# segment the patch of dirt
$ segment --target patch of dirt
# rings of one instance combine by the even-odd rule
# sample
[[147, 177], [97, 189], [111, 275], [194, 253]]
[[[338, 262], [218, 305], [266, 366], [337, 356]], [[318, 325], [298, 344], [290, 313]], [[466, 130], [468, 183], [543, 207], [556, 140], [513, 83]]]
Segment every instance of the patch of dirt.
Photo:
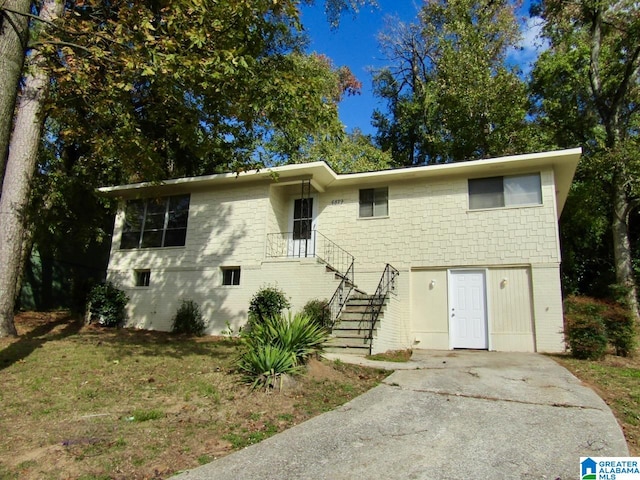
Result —
[[336, 370], [328, 364], [320, 361], [316, 359], [310, 359], [307, 365], [307, 376], [312, 379], [320, 381], [325, 380], [344, 381], [344, 374], [342, 374]]

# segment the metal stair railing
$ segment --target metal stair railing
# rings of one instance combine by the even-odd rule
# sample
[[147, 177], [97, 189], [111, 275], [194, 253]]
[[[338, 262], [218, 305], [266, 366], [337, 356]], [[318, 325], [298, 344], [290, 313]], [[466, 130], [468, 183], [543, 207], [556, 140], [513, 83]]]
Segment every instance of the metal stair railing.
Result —
[[341, 281], [328, 304], [328, 309], [330, 313], [330, 328], [332, 331], [354, 287], [354, 263], [352, 260], [351, 264], [344, 275], [341, 275]]
[[389, 264], [386, 265], [375, 293], [370, 300], [364, 316], [365, 318], [369, 318], [370, 325], [367, 339], [369, 342], [369, 355], [372, 351], [373, 333], [381, 311], [387, 297], [389, 293], [396, 293], [396, 279], [399, 274], [399, 271]]
[[267, 234], [266, 258], [299, 258], [314, 257], [323, 263], [340, 277], [341, 281], [328, 304], [328, 308], [330, 312], [330, 327], [333, 328], [354, 287], [354, 256], [317, 230], [311, 230], [308, 239], [294, 238], [294, 232], [283, 232]]

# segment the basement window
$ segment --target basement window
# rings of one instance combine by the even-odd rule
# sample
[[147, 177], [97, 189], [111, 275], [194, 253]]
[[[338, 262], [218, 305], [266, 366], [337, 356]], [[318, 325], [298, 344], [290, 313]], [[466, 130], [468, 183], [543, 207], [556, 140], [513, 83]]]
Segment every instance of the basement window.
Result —
[[222, 285], [229, 286], [240, 285], [240, 277], [241, 269], [238, 265], [238, 267], [221, 267], [222, 273]]
[[135, 286], [140, 287], [150, 287], [150, 270], [146, 269], [147, 270], [135, 270], [134, 272], [135, 282]]

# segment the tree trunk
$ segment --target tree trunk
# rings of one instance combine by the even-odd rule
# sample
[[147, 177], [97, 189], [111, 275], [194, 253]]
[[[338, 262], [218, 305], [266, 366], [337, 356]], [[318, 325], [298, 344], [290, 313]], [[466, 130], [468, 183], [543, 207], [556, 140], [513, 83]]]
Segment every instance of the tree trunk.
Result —
[[612, 223], [613, 243], [616, 279], [617, 284], [623, 286], [626, 290], [625, 295], [628, 306], [638, 320], [638, 309], [637, 288], [634, 275], [628, 223], [630, 207], [625, 187], [625, 178], [619, 171], [614, 173], [613, 182], [613, 216]]
[[26, 226], [24, 231], [21, 251], [20, 262], [21, 267], [18, 273], [18, 277], [16, 281], [16, 288], [14, 305], [19, 305], [21, 290], [24, 281], [25, 273], [25, 268], [30, 256], [31, 256], [34, 238], [33, 224], [30, 222], [28, 226]]
[[[28, 73], [25, 77], [23, 90], [18, 102], [2, 188], [2, 195], [0, 199], [0, 216], [2, 227], [0, 231], [0, 265], [4, 265], [0, 272], [0, 337], [18, 335], [13, 321], [17, 281], [21, 276], [20, 271], [24, 266], [21, 262], [25, 227], [26, 211], [29, 199], [32, 178], [35, 170], [43, 123], [42, 113], [44, 102], [48, 93], [49, 77], [44, 67], [44, 58], [36, 51], [27, 60]], [[51, 21], [61, 15], [63, 6], [60, 0], [44, 0], [39, 16], [44, 20]]]
[[5, 0], [0, 6], [0, 185], [3, 177], [4, 168], [8, 152], [10, 134], [18, 90], [19, 81], [22, 73], [28, 37], [28, 17], [3, 10], [3, 8], [28, 13], [30, 9], [31, 0]]

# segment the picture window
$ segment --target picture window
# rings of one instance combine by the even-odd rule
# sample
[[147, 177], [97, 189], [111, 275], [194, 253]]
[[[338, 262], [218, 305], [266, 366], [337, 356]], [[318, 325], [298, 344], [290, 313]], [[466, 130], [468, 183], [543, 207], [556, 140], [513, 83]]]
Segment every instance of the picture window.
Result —
[[120, 249], [150, 248], [180, 246], [185, 246], [190, 198], [189, 194], [151, 199], [145, 199], [131, 200], [127, 202], [125, 212], [125, 220], [120, 245]]

